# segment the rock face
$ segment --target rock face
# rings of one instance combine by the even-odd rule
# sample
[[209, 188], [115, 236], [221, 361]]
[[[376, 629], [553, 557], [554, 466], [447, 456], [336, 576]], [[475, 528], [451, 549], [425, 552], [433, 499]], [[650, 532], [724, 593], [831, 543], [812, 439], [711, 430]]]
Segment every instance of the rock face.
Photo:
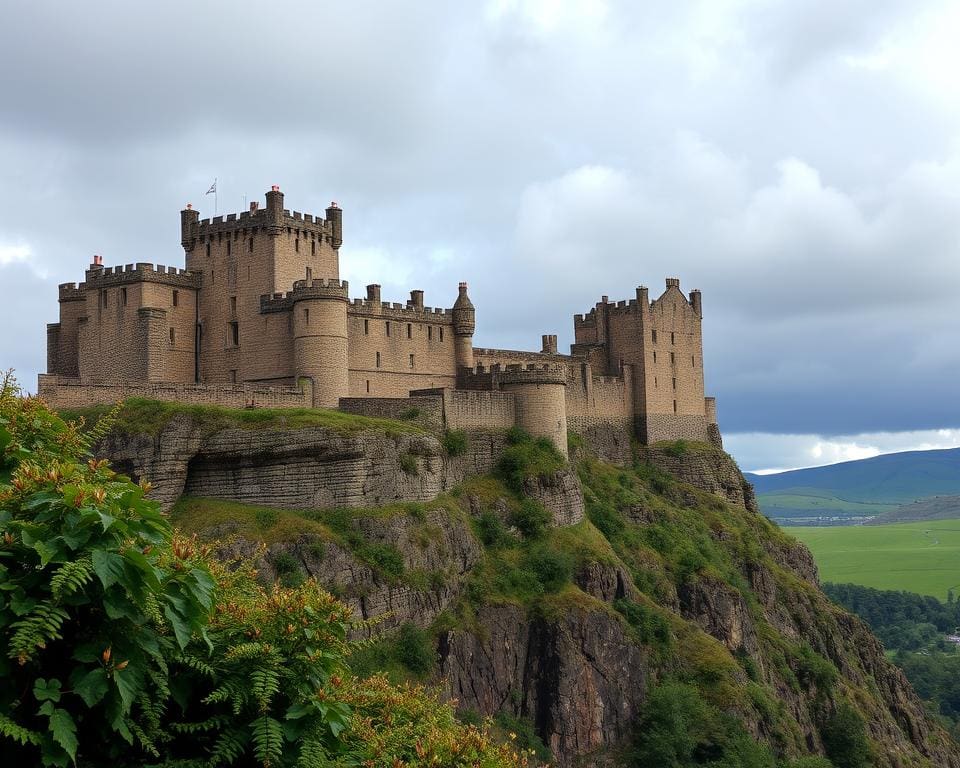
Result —
[[552, 514], [552, 524], [557, 527], [573, 525], [584, 519], [584, 504], [582, 490], [577, 476], [571, 470], [560, 470], [550, 475], [527, 478], [524, 483], [524, 494], [541, 502], [546, 510]]
[[718, 448], [704, 444], [693, 444], [685, 448], [660, 444], [638, 447], [638, 458], [697, 488], [722, 496], [732, 503], [754, 512], [759, 512], [752, 486], [745, 479], [730, 456]]

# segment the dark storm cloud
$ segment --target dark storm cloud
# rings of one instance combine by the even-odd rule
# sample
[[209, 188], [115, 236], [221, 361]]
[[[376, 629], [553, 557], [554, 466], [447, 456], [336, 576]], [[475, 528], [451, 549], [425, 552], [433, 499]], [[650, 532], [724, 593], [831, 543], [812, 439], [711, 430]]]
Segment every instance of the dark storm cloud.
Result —
[[56, 319], [55, 281], [79, 280], [92, 252], [111, 262], [181, 263], [177, 211], [189, 200], [210, 216], [214, 197], [202, 193], [218, 177], [221, 213], [235, 211], [278, 182], [296, 210], [320, 211], [334, 198], [346, 208], [343, 272], [358, 296], [365, 282], [383, 282], [385, 296], [399, 300], [413, 287], [426, 289], [429, 304], [450, 304], [458, 279], [468, 279], [478, 308], [478, 344], [531, 347], [548, 330], [570, 339], [571, 313], [587, 311], [601, 294], [626, 299], [641, 282], [657, 291], [668, 274], [704, 291], [707, 374], [727, 431], [848, 433], [960, 425], [952, 386], [960, 371], [954, 298], [960, 288], [960, 159], [956, 83], [948, 76], [960, 63], [940, 30], [950, 28], [952, 3], [712, 2], [669, 4], [495, 0], [484, 5], [440, 3], [60, 3], [15, 1], [0, 28], [0, 292], [20, 332], [3, 336], [0, 365], [15, 364], [28, 382], [44, 365], [44, 323]]

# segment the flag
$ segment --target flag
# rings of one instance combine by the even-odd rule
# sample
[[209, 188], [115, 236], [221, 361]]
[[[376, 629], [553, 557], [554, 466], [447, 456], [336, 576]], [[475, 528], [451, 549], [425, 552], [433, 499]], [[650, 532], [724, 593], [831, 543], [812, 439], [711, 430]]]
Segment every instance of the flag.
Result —
[[217, 184], [216, 179], [213, 184], [210, 187], [205, 194], [207, 195], [211, 194], [215, 194], [217, 190], [216, 189]]

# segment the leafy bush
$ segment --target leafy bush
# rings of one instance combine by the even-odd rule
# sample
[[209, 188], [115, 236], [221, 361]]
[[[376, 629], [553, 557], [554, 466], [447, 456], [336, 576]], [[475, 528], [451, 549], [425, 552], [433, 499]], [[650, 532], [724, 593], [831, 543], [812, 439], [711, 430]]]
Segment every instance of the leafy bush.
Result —
[[533, 573], [545, 592], [556, 592], [570, 581], [573, 568], [573, 562], [570, 556], [542, 545], [530, 553], [528, 561], [530, 571]]
[[515, 540], [510, 534], [501, 520], [493, 513], [489, 511], [484, 511], [477, 519], [475, 525], [479, 537], [482, 543], [487, 547], [494, 548], [507, 545]]
[[402, 555], [398, 549], [391, 545], [375, 543], [366, 543], [357, 551], [362, 558], [390, 576], [399, 578], [403, 575], [405, 567]]
[[850, 704], [843, 703], [826, 720], [819, 730], [827, 756], [836, 768], [864, 768], [871, 764], [869, 744], [867, 740], [864, 719]]
[[518, 428], [512, 428], [507, 435], [508, 446], [504, 449], [497, 467], [497, 474], [511, 490], [518, 494], [523, 492], [524, 482], [527, 478], [552, 474], [564, 466], [565, 460], [550, 440], [543, 438], [534, 439]]
[[292, 555], [285, 551], [280, 551], [272, 556], [272, 564], [275, 571], [278, 575], [282, 575], [292, 573], [300, 569], [299, 561]]
[[686, 441], [682, 439], [677, 440], [672, 442], [664, 447], [664, 452], [668, 455], [675, 458], [679, 458], [685, 455], [688, 451], [689, 447]]
[[452, 768], [480, 765], [495, 768], [520, 765], [510, 749], [491, 745], [486, 729], [458, 726], [451, 709], [420, 689], [397, 689], [382, 680], [363, 684], [351, 679], [344, 663], [349, 610], [310, 581], [299, 589], [260, 586], [250, 565], [218, 562], [193, 540], [175, 535], [155, 503], [145, 499], [145, 489], [113, 473], [105, 463], [82, 458], [89, 440], [48, 410], [40, 400], [21, 399], [9, 379], [0, 390], [0, 639], [6, 655], [0, 662], [0, 746], [6, 765], [68, 766], [73, 761], [88, 766], [259, 764], [275, 768], [365, 765], [386, 767], [410, 759], [419, 749]]
[[449, 430], [445, 432], [443, 439], [443, 446], [448, 456], [455, 457], [464, 454], [468, 446], [468, 438], [466, 432], [462, 430]]
[[419, 674], [425, 674], [431, 670], [436, 660], [436, 655], [429, 634], [412, 623], [408, 622], [401, 626], [396, 640], [398, 660], [414, 673]]
[[836, 667], [828, 660], [816, 652], [807, 644], [803, 644], [800, 648], [796, 665], [796, 674], [798, 681], [809, 689], [815, 686], [821, 696], [827, 694], [833, 687], [838, 675]]
[[269, 529], [277, 524], [279, 518], [278, 511], [266, 509], [255, 510], [254, 516], [257, 526], [261, 529]]
[[409, 475], [415, 476], [419, 474], [419, 468], [415, 457], [407, 452], [399, 456], [399, 465], [403, 472]]
[[533, 723], [527, 718], [517, 717], [503, 711], [495, 716], [494, 721], [497, 726], [503, 730], [520, 749], [527, 751], [544, 763], [549, 763], [553, 759], [550, 751], [543, 742], [534, 729]]
[[624, 617], [627, 622], [636, 632], [641, 642], [663, 648], [668, 646], [671, 641], [670, 627], [668, 621], [660, 612], [645, 605], [625, 599], [619, 599], [614, 602], [614, 608]]
[[421, 417], [421, 410], [415, 407], [411, 407], [401, 411], [398, 416], [402, 421], [412, 421]]
[[525, 538], [534, 539], [542, 537], [551, 521], [551, 515], [538, 500], [523, 497], [515, 510], [511, 512], [508, 519], [511, 525], [518, 529]]

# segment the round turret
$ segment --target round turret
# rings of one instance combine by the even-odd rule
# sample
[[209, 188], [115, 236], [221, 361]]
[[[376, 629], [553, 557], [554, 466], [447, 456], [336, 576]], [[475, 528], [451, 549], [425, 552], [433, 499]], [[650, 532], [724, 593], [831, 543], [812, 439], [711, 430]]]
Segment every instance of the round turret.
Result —
[[312, 403], [314, 407], [337, 408], [340, 398], [348, 396], [348, 361], [347, 316], [348, 286], [345, 281], [315, 279], [295, 282], [294, 287], [293, 322], [295, 374], [299, 385], [312, 388]]
[[560, 366], [546, 366], [537, 370], [530, 366], [525, 369], [511, 367], [496, 376], [502, 392], [514, 393], [517, 406], [517, 425], [534, 437], [545, 437], [551, 440], [562, 455], [567, 456], [566, 383], [566, 372]]
[[459, 294], [452, 308], [456, 366], [458, 370], [462, 368], [473, 368], [472, 336], [475, 330], [475, 309], [467, 293], [467, 283], [462, 281], [459, 285]]

